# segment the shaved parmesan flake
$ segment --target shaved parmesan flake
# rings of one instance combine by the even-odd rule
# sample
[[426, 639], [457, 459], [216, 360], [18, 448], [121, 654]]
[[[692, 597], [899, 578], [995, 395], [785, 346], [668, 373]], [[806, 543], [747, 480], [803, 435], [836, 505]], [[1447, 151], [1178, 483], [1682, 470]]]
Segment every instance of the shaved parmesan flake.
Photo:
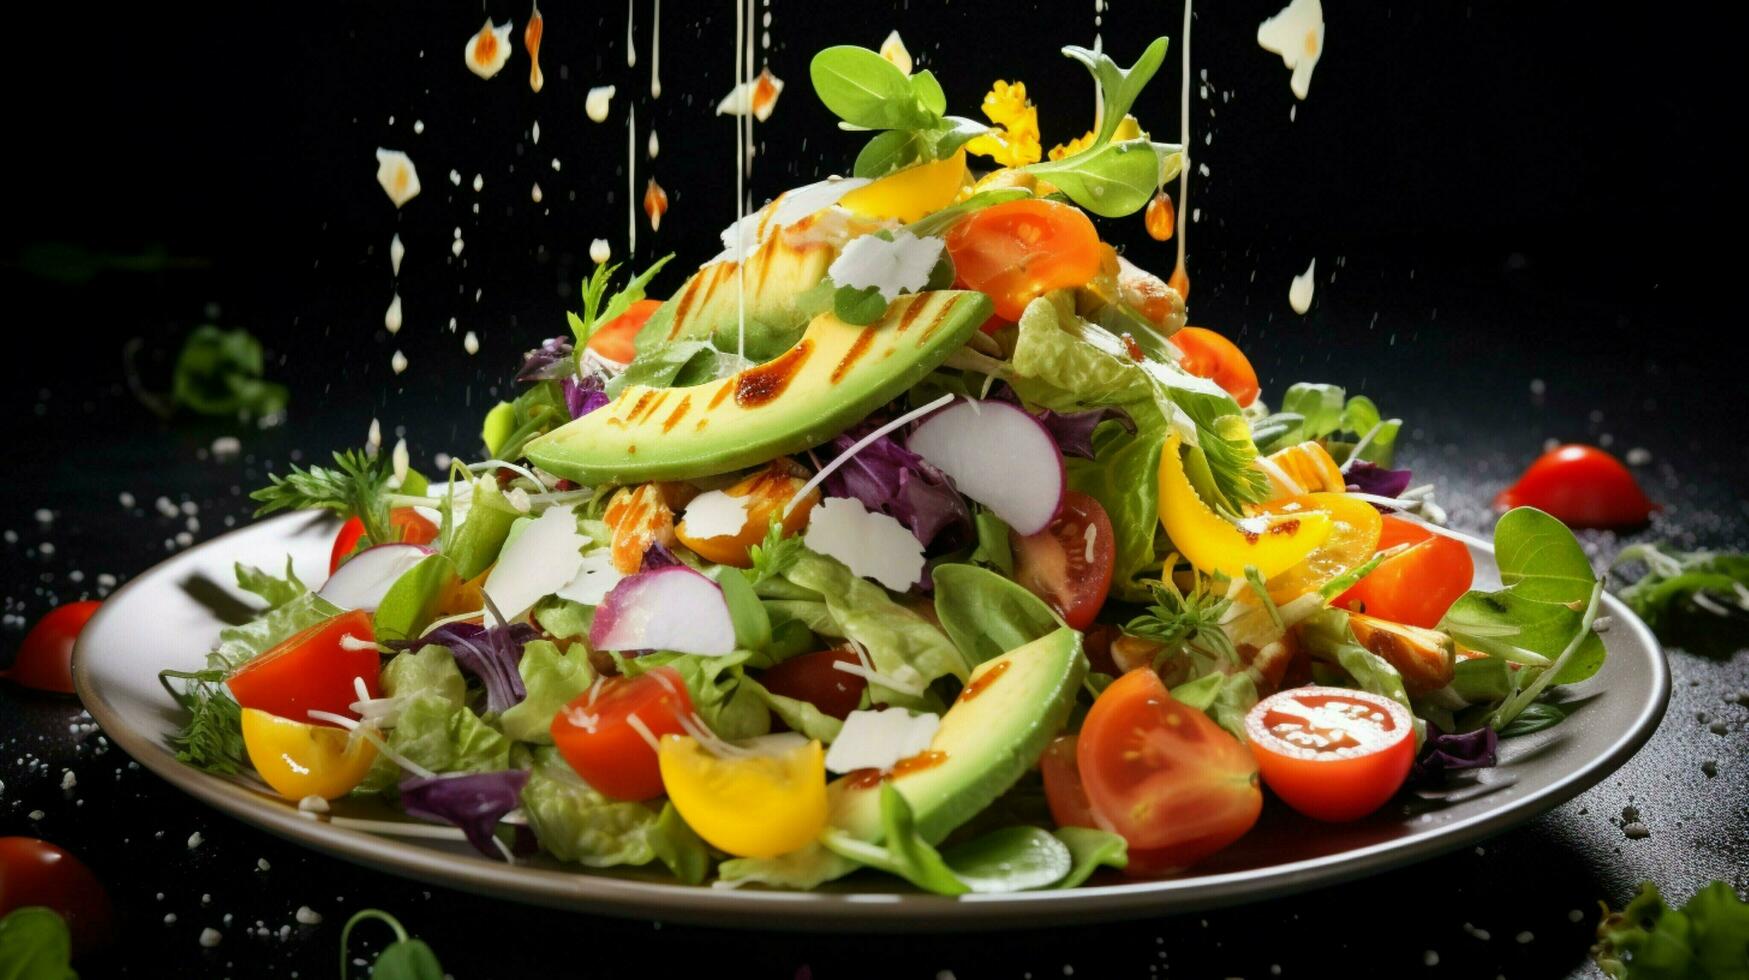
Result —
[[1290, 86], [1295, 96], [1302, 101], [1307, 97], [1311, 76], [1322, 52], [1325, 30], [1320, 0], [1293, 0], [1278, 13], [1260, 24], [1257, 34], [1258, 43], [1266, 50], [1281, 55], [1285, 67], [1292, 71]]
[[855, 498], [824, 498], [811, 516], [804, 542], [809, 549], [842, 561], [856, 575], [874, 580], [893, 591], [906, 591], [920, 581], [924, 567], [923, 546], [913, 533], [889, 515], [870, 512]]
[[913, 59], [897, 30], [891, 31], [880, 47], [879, 52], [880, 56], [888, 61], [907, 75], [911, 74], [914, 66]]
[[726, 228], [720, 235], [725, 250], [711, 261], [740, 261], [754, 253], [765, 240], [778, 231], [832, 206], [846, 194], [870, 182], [862, 178], [831, 178], [783, 192], [762, 208]]
[[464, 58], [468, 69], [483, 79], [491, 79], [504, 67], [511, 53], [510, 35], [514, 22], [506, 21], [502, 26], [494, 25], [488, 17], [479, 32], [468, 40], [464, 49]]
[[683, 515], [688, 537], [706, 539], [739, 534], [748, 521], [748, 497], [734, 497], [719, 489], [699, 494], [687, 505]]
[[589, 119], [597, 123], [604, 122], [608, 115], [611, 100], [615, 94], [615, 85], [593, 87], [587, 91], [585, 103], [585, 112]]
[[553, 506], [531, 523], [506, 546], [483, 586], [483, 592], [491, 597], [507, 618], [515, 619], [544, 597], [568, 586], [576, 576], [583, 560], [581, 551], [592, 543], [577, 532], [575, 516], [569, 507]]
[[1297, 314], [1303, 315], [1309, 310], [1314, 294], [1314, 285], [1315, 257], [1309, 264], [1304, 274], [1293, 277], [1290, 287], [1288, 297], [1290, 305]]
[[833, 742], [825, 758], [827, 770], [841, 774], [863, 769], [890, 770], [897, 762], [928, 749], [940, 724], [940, 717], [929, 712], [915, 715], [903, 708], [889, 708], [881, 710], [856, 710], [847, 715], [839, 735]]
[[610, 590], [625, 577], [613, 565], [610, 552], [606, 549], [597, 549], [584, 554], [573, 578], [555, 593], [561, 598], [591, 606], [600, 604]]
[[939, 260], [946, 243], [941, 238], [930, 236], [920, 238], [901, 228], [890, 241], [873, 233], [851, 240], [829, 268], [828, 274], [834, 283], [859, 289], [876, 288], [888, 303], [902, 293], [919, 291], [927, 284], [931, 271]]
[[716, 115], [752, 116], [761, 123], [769, 118], [784, 87], [784, 82], [771, 73], [770, 69], [766, 66], [755, 79], [738, 84], [716, 106]]
[[421, 186], [415, 165], [405, 152], [378, 147], [375, 154], [378, 162], [377, 180], [396, 207], [400, 208], [420, 193]]

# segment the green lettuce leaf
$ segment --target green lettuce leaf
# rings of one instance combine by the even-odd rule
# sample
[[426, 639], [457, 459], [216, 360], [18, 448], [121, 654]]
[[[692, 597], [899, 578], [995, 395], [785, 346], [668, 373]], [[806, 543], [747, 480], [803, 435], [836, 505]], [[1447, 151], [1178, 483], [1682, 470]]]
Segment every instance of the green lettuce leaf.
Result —
[[733, 741], [770, 733], [771, 725], [766, 700], [742, 682], [742, 676], [733, 669], [743, 665], [752, 655], [752, 651], [740, 650], [727, 655], [713, 656], [660, 652], [634, 657], [611, 654], [621, 674], [630, 677], [640, 676], [658, 667], [671, 667], [681, 675], [696, 713], [719, 737]]
[[420, 698], [435, 698], [450, 706], [459, 708], [465, 705], [467, 696], [466, 682], [447, 646], [429, 644], [414, 651], [405, 651], [394, 656], [382, 670], [381, 687], [386, 697], [409, 701]]
[[1131, 601], [1144, 601], [1150, 596], [1144, 579], [1157, 572], [1160, 566], [1156, 541], [1159, 532], [1158, 473], [1166, 431], [1163, 417], [1149, 407], [1132, 415], [1138, 429], [1132, 434], [1119, 421], [1107, 419], [1096, 428], [1093, 439], [1094, 459], [1066, 458], [1065, 465], [1070, 487], [1094, 498], [1104, 508], [1112, 524], [1115, 542], [1112, 590], [1116, 597]]
[[555, 643], [545, 640], [536, 640], [525, 645], [518, 669], [527, 693], [524, 700], [504, 711], [497, 720], [499, 728], [511, 741], [551, 743], [550, 727], [554, 718], [563, 707], [586, 691], [594, 682], [596, 675], [590, 664], [587, 647], [582, 643], [571, 644], [563, 654]]
[[[592, 789], [551, 748], [536, 749], [530, 777], [520, 796], [530, 826], [543, 848], [560, 860], [594, 867], [647, 864], [657, 857], [658, 813], [642, 803], [613, 801]], [[671, 841], [677, 864], [681, 848], [678, 841]]]
[[825, 714], [810, 702], [773, 693], [752, 677], [737, 669], [740, 684], [760, 698], [772, 714], [783, 720], [790, 729], [810, 738], [819, 740], [822, 744], [829, 745], [838, 737], [843, 724], [840, 720]]
[[233, 670], [290, 636], [341, 614], [343, 610], [314, 592], [306, 592], [253, 621], [221, 630], [218, 644], [208, 656], [208, 665], [215, 669]]
[[1049, 606], [1031, 592], [1010, 579], [977, 566], [962, 564], [944, 564], [933, 569], [934, 605], [941, 626], [966, 658], [975, 664], [987, 661], [1051, 633], [1062, 625]]
[[291, 558], [288, 554], [285, 564], [285, 573], [283, 577], [277, 577], [259, 568], [238, 563], [233, 564], [239, 588], [256, 595], [266, 602], [269, 611], [283, 606], [308, 592], [308, 588], [296, 576]]
[[71, 941], [69, 929], [60, 914], [44, 906], [27, 905], [12, 910], [0, 919], [0, 977], [4, 980], [78, 980], [78, 975], [71, 967]]
[[1738, 898], [1729, 884], [1716, 880], [1701, 889], [1680, 910], [1668, 906], [1653, 883], [1643, 882], [1640, 892], [1620, 913], [1607, 911], [1597, 928], [1597, 943], [1591, 951], [1598, 968], [1614, 980], [1749, 980], [1749, 904]]

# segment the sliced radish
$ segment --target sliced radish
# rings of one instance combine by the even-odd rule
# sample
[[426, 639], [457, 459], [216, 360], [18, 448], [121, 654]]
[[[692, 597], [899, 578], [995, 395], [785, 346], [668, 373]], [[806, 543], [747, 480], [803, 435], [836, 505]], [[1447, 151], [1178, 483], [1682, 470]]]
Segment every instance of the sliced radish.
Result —
[[374, 611], [392, 586], [405, 573], [433, 552], [430, 548], [404, 543], [390, 543], [370, 547], [350, 558], [335, 571], [318, 591], [319, 595], [343, 609]]
[[736, 649], [734, 624], [722, 589], [707, 577], [689, 567], [676, 565], [639, 573], [620, 582], [608, 593], [595, 612], [588, 639], [593, 649], [613, 651], [658, 650], [705, 655], [725, 655]]
[[544, 597], [566, 587], [577, 575], [583, 560], [582, 552], [592, 541], [577, 532], [575, 516], [569, 507], [551, 507], [523, 528], [504, 548], [482, 588], [504, 616], [515, 619]]
[[1059, 511], [1066, 484], [1062, 453], [1046, 427], [1021, 407], [1002, 401], [961, 401], [927, 418], [911, 433], [906, 446], [948, 475], [963, 494], [989, 507], [1016, 532], [1025, 536], [1044, 530]]
[[869, 511], [860, 501], [852, 498], [831, 497], [823, 499], [812, 513], [803, 541], [810, 550], [840, 560], [856, 575], [873, 580], [894, 591], [905, 591], [920, 582], [924, 566], [924, 547], [915, 535], [892, 516]]

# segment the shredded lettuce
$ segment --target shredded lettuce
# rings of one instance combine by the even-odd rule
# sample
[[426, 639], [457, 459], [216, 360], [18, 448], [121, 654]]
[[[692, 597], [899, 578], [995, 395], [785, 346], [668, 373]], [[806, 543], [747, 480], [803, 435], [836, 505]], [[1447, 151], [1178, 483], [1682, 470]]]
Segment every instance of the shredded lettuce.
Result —
[[518, 669], [526, 691], [525, 698], [502, 713], [498, 719], [499, 729], [512, 741], [551, 744], [550, 727], [553, 719], [564, 706], [585, 692], [595, 680], [596, 675], [590, 664], [586, 646], [580, 643], [572, 644], [563, 653], [554, 642], [537, 639], [524, 647]]

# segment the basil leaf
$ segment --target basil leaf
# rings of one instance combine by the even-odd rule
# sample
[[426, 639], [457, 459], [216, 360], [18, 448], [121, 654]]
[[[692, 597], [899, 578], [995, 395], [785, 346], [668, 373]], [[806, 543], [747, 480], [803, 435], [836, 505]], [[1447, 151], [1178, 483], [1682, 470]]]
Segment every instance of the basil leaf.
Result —
[[1163, 36], [1155, 39], [1129, 69], [1122, 69], [1105, 53], [1075, 46], [1066, 46], [1061, 50], [1064, 55], [1085, 65], [1100, 86], [1102, 101], [1101, 127], [1094, 141], [1095, 148], [1107, 142], [1135, 102], [1141, 91], [1161, 66], [1168, 47], [1168, 39]]
[[922, 161], [925, 142], [920, 133], [904, 130], [888, 130], [876, 134], [858, 155], [853, 165], [853, 175], [858, 178], [877, 179]]
[[1079, 206], [1103, 217], [1121, 217], [1140, 211], [1153, 196], [1158, 186], [1175, 175], [1182, 159], [1177, 147], [1137, 139], [1107, 144], [1069, 158], [1030, 165], [1024, 169], [1033, 175], [1045, 178]]
[[910, 89], [924, 109], [938, 116], [946, 113], [946, 97], [942, 87], [930, 70], [920, 70], [910, 76]]
[[393, 943], [384, 949], [375, 962], [370, 975], [371, 980], [444, 980], [445, 974], [433, 951], [423, 940], [412, 938]]
[[996, 830], [977, 838], [953, 845], [942, 852], [942, 858], [955, 876], [973, 893], [1005, 893], [1046, 887], [1064, 879], [1070, 872], [1074, 863], [1070, 850], [1065, 843], [1047, 831], [1034, 826], [1012, 826]]
[[854, 46], [833, 46], [816, 53], [810, 64], [810, 77], [820, 101], [838, 117], [854, 125], [872, 129], [924, 129], [934, 122], [934, 115], [928, 112], [913, 92], [912, 84], [904, 73], [874, 51]]
[[965, 564], [944, 564], [934, 568], [932, 574], [935, 591], [934, 609], [944, 631], [971, 663], [983, 663], [1055, 631], [1061, 624], [1045, 602], [1019, 584], [987, 569]]
[[1337, 385], [1300, 382], [1290, 386], [1283, 394], [1281, 412], [1299, 415], [1303, 419], [1298, 439], [1320, 439], [1340, 429], [1344, 407], [1344, 390]]
[[49, 908], [38, 906], [23, 906], [0, 918], [0, 978], [7, 980], [77, 980], [77, 973], [70, 967], [71, 949], [69, 929], [59, 914]]
[[886, 312], [888, 305], [877, 286], [870, 286], [860, 290], [850, 286], [841, 286], [834, 295], [834, 311], [836, 316], [847, 324], [858, 325], [868, 325], [880, 319]]

